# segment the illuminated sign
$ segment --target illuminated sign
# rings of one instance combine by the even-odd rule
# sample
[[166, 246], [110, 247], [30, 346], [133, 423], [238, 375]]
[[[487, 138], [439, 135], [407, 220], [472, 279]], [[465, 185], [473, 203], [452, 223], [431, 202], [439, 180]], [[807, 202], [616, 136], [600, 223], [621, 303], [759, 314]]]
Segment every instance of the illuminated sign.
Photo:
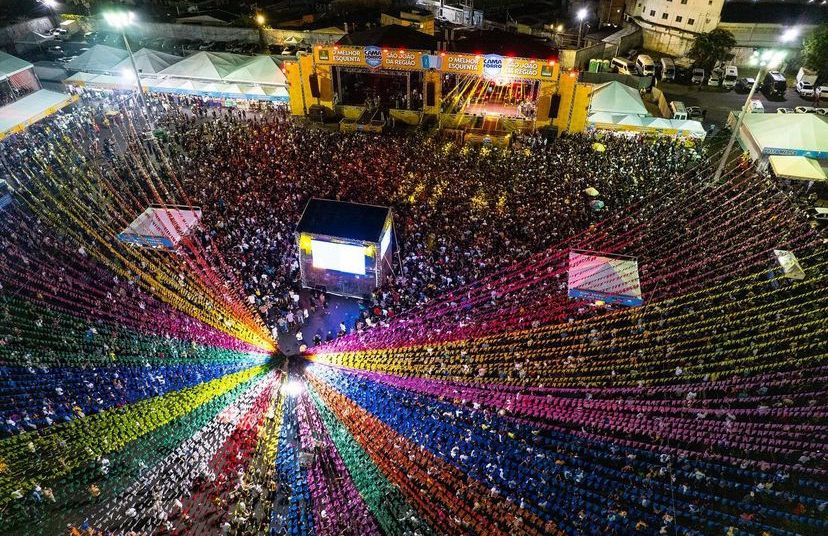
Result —
[[554, 78], [557, 67], [546, 60], [506, 57], [497, 54], [479, 55], [456, 53], [442, 53], [438, 55], [430, 54], [426, 51], [395, 49], [384, 49], [374, 46], [361, 47], [351, 46], [336, 46], [332, 47], [317, 47], [316, 60], [324, 64], [349, 67], [360, 67], [372, 69], [379, 69], [420, 71], [434, 69], [446, 73], [483, 76], [487, 78], [504, 80], [515, 79], [535, 79]]
[[422, 66], [421, 56], [428, 56], [419, 52], [403, 50], [395, 50], [386, 50], [383, 54], [383, 68], [392, 69], [419, 70]]
[[464, 54], [449, 54], [442, 60], [442, 71], [445, 72], [459, 74], [481, 74], [483, 69], [482, 64], [483, 60], [480, 56], [476, 56]]
[[373, 46], [368, 46], [364, 48], [364, 54], [365, 62], [367, 66], [373, 69], [377, 69], [382, 65], [383, 61], [383, 55], [382, 51], [379, 47]]

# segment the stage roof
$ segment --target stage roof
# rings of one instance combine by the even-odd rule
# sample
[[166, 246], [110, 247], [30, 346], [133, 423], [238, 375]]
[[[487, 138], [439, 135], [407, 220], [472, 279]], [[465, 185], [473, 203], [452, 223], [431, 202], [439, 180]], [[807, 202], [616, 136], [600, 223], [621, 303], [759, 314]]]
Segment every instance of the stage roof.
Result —
[[642, 101], [641, 97], [638, 91], [618, 81], [612, 81], [595, 87], [593, 91], [590, 107], [590, 113], [603, 112], [614, 114], [631, 114], [645, 116], [649, 114]]
[[525, 58], [549, 59], [558, 55], [557, 49], [549, 45], [546, 40], [528, 35], [511, 33], [501, 30], [485, 30], [459, 31], [455, 33], [456, 39], [448, 44], [448, 50], [455, 52], [478, 54], [495, 54]]
[[391, 212], [389, 207], [343, 202], [315, 198], [308, 201], [297, 227], [296, 232], [324, 235], [369, 242], [379, 242], [386, 220]]
[[19, 100], [0, 108], [0, 139], [40, 120], [72, 102], [72, 98], [65, 94], [47, 90], [40, 90]]
[[128, 58], [128, 54], [126, 50], [105, 45], [96, 45], [66, 64], [65, 67], [70, 70], [97, 73], [108, 73], [114, 71], [116, 66], [124, 60]]
[[1, 51], [0, 52], [0, 81], [1, 81], [20, 72], [33, 67], [31, 63]]
[[407, 27], [395, 24], [377, 27], [369, 30], [345, 34], [336, 44], [358, 46], [372, 46], [432, 51], [436, 49], [437, 41], [435, 37]]
[[802, 156], [820, 159], [828, 159], [828, 121], [824, 118], [815, 114], [804, 113], [800, 114], [780, 114], [748, 113], [744, 116], [740, 137], [744, 139], [746, 134], [761, 153], [767, 155], [781, 155]]

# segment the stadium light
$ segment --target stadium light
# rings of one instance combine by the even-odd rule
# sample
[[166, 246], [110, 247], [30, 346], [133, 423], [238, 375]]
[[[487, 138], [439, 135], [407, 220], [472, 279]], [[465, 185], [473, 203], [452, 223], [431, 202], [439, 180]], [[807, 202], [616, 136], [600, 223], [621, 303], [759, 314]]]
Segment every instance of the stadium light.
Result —
[[[757, 89], [761, 81], [766, 75], [769, 70], [778, 68], [783, 62], [786, 56], [786, 52], [781, 50], [771, 49], [767, 49], [760, 52], [755, 50], [751, 59], [751, 64], [760, 66], [750, 91], [747, 96], [744, 104], [738, 116], [729, 140], [713, 178], [713, 182], [717, 183], [720, 179], [736, 138], [740, 130], [745, 115], [752, 112], [751, 104], [751, 100]], [[785, 31], [779, 38], [781, 42], [790, 42], [798, 36], [799, 32], [797, 28], [792, 28]]]
[[800, 30], [796, 27], [793, 27], [786, 30], [779, 39], [784, 43], [791, 42], [798, 38], [800, 34]]
[[579, 22], [579, 27], [577, 48], [580, 49], [582, 36], [583, 23], [587, 16], [588, 12], [586, 8], [582, 8], [578, 10], [577, 15], [576, 15]]
[[[144, 92], [139, 73], [132, 51], [125, 33], [125, 29], [135, 23], [136, 18], [134, 13], [130, 11], [109, 11], [103, 13], [103, 18], [108, 25], [120, 31], [127, 51], [129, 56], [138, 90], [139, 95], [139, 99], [143, 107], [146, 109], [146, 103], [144, 99]], [[147, 111], [146, 117], [149, 122], [151, 116]]]

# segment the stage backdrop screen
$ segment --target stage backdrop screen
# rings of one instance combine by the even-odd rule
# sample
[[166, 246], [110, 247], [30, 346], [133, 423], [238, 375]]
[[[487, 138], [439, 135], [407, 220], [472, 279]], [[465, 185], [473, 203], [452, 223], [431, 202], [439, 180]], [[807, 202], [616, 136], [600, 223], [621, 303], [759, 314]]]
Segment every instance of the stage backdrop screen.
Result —
[[338, 271], [361, 275], [365, 275], [365, 251], [363, 247], [345, 244], [334, 243], [325, 241], [311, 240], [312, 263], [314, 268]]

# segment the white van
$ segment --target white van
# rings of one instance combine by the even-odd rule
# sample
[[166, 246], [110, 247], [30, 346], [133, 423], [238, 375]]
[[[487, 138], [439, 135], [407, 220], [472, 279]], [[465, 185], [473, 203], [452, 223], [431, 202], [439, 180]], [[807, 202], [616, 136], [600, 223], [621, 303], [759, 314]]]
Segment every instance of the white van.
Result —
[[634, 64], [630, 61], [624, 58], [618, 57], [614, 57], [611, 61], [611, 68], [616, 71], [620, 74], [629, 75], [633, 75], [637, 74], [635, 68]]
[[681, 120], [688, 120], [688, 114], [685, 106], [683, 102], [679, 101], [670, 101], [670, 109], [672, 113], [672, 119]]
[[662, 69], [661, 70], [661, 80], [675, 80], [676, 71], [675, 64], [672, 58], [667, 58], [665, 57], [660, 60]]
[[725, 67], [724, 76], [722, 82], [722, 87], [729, 89], [733, 89], [735, 86], [738, 79], [738, 70], [736, 66], [731, 65]]
[[636, 61], [636, 67], [639, 73], [643, 76], [651, 76], [655, 74], [655, 67], [654, 63], [652, 59], [649, 55], [643, 54], [638, 54]]

